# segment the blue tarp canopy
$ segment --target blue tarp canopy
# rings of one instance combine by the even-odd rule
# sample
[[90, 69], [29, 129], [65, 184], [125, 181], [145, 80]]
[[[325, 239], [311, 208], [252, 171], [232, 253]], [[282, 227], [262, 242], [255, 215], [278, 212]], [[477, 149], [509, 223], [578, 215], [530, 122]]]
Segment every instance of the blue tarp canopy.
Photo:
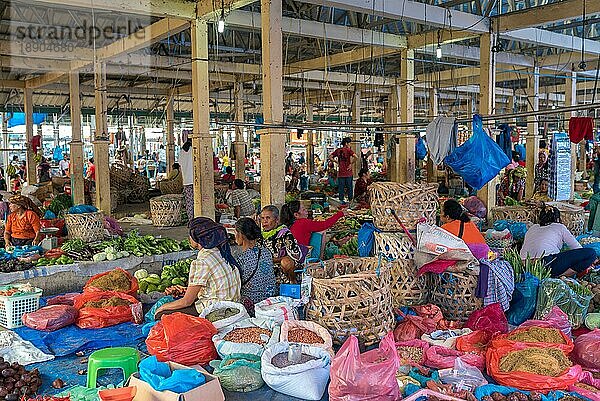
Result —
[[[13, 112], [8, 122], [8, 129], [16, 126], [25, 125], [25, 113], [19, 112]], [[47, 114], [43, 113], [33, 113], [33, 124], [40, 124], [44, 122]]]

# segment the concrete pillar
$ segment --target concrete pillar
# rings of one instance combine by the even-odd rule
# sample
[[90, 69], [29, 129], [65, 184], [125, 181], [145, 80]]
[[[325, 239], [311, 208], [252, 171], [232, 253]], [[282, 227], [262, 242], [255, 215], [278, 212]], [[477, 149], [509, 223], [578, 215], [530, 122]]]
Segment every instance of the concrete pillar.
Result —
[[[359, 132], [354, 132], [352, 135], [352, 139], [351, 148], [356, 154], [358, 158], [353, 163], [352, 168], [354, 178], [358, 177], [358, 174], [360, 170], [362, 161], [361, 156], [361, 141]], [[352, 107], [351, 112], [351, 119], [354, 124], [360, 124], [361, 122], [360, 115], [361, 117], [361, 93], [360, 89], [355, 89], [353, 93]], [[359, 128], [355, 128], [356, 131], [359, 131]]]
[[[307, 172], [309, 175], [314, 173], [315, 169], [315, 149], [314, 147], [315, 135], [312, 128], [308, 130], [307, 139], [307, 150], [306, 154]], [[306, 104], [306, 119], [307, 123], [313, 123], [313, 104]]]
[[208, 32], [207, 21], [200, 19], [195, 19], [191, 25], [192, 57], [192, 69], [193, 129], [192, 137], [194, 174], [194, 210], [195, 216], [202, 216], [215, 219], [215, 201], [212, 138], [210, 132], [210, 113], [208, 55]]
[[[414, 69], [414, 50], [410, 49], [403, 49], [401, 53], [400, 79], [404, 83], [400, 89], [400, 96], [401, 102], [400, 115], [402, 123], [414, 123], [414, 82], [415, 78]], [[415, 182], [415, 177], [416, 159], [415, 154], [416, 138], [414, 134], [401, 134], [399, 141], [399, 173], [398, 182]]]
[[10, 156], [10, 152], [7, 150], [10, 148], [9, 143], [9, 136], [8, 129], [7, 125], [8, 121], [6, 113], [0, 113], [0, 118], [2, 137], [2, 146], [6, 151], [2, 153], [2, 157], [4, 168], [5, 174], [6, 188], [10, 190], [10, 177], [6, 174], [6, 170], [8, 166], [11, 162]]
[[[535, 166], [537, 162], [537, 157], [539, 150], [539, 124], [536, 117], [528, 117], [528, 126], [526, 140], [526, 166], [528, 174], [526, 180], [525, 196], [528, 198], [534, 195], [535, 177]], [[529, 111], [539, 111], [539, 67], [535, 66], [528, 78], [528, 97], [530, 100], [528, 103], [528, 107]]]
[[[245, 180], [245, 167], [246, 145], [243, 135], [244, 126], [235, 126], [235, 141], [234, 145], [235, 157], [235, 174], [237, 178]], [[237, 122], [245, 122], [244, 113], [244, 108], [243, 97], [244, 95], [243, 82], [240, 81], [235, 84], [234, 100], [235, 120]]]
[[[283, 68], [282, 45], [282, 2], [277, 0], [261, 0], [261, 24], [262, 58], [263, 104], [263, 115], [265, 124], [283, 124], [283, 95], [282, 76]], [[263, 207], [270, 204], [281, 206], [285, 200], [285, 183], [284, 179], [285, 157], [285, 142], [288, 130], [269, 128], [260, 130], [261, 189], [261, 203]]]
[[174, 123], [174, 91], [170, 91], [167, 98], [166, 109], [166, 161], [167, 175], [172, 171], [172, 166], [175, 162], [175, 146]]
[[37, 165], [34, 159], [35, 154], [31, 145], [31, 141], [33, 137], [33, 91], [29, 88], [24, 88], [24, 101], [25, 123], [26, 131], [25, 129], [26, 145], [26, 161], [27, 183], [31, 185], [37, 183]]
[[109, 163], [109, 145], [107, 123], [107, 99], [106, 76], [106, 64], [101, 62], [95, 62], [95, 112], [96, 128], [93, 141], [94, 163], [96, 170], [96, 207], [101, 210], [107, 215], [110, 215], [111, 211], [110, 184]]
[[81, 124], [81, 105], [80, 94], [79, 71], [71, 71], [69, 75], [70, 105], [70, 112], [72, 131], [70, 147], [70, 162], [71, 190], [73, 201], [76, 205], [85, 203], [83, 168], [84, 164], [83, 155], [83, 148]]

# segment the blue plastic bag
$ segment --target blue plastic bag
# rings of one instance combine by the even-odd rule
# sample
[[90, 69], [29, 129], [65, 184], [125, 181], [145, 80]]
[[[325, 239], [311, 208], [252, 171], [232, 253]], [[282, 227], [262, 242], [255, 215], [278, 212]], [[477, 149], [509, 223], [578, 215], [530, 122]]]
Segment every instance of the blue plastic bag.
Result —
[[50, 210], [46, 210], [45, 215], [44, 213], [43, 219], [48, 220], [56, 219], [56, 215]]
[[375, 238], [374, 233], [377, 232], [382, 232], [372, 224], [374, 223], [367, 222], [362, 225], [358, 232], [358, 253], [360, 257], [366, 257], [370, 256], [373, 248]]
[[473, 117], [473, 135], [464, 144], [457, 148], [449, 155], [444, 160], [445, 164], [452, 168], [454, 172], [463, 177], [464, 181], [475, 190], [481, 189], [485, 184], [498, 175], [499, 172], [510, 163], [509, 159], [499, 146], [483, 131], [482, 120], [480, 115], [476, 114]]
[[538, 288], [540, 284], [539, 279], [529, 273], [525, 273], [523, 281], [515, 284], [513, 295], [509, 309], [506, 313], [507, 320], [510, 325], [517, 326], [521, 324], [532, 317], [536, 308]]
[[167, 363], [159, 362], [154, 355], [141, 361], [139, 365], [139, 373], [141, 379], [151, 385], [154, 390], [159, 391], [164, 391], [168, 390], [179, 394], [184, 393], [202, 385], [206, 382], [205, 375], [194, 369], [182, 369], [172, 371]]
[[155, 321], [155, 317], [156, 311], [159, 307], [167, 303], [172, 302], [175, 300], [172, 296], [165, 296], [161, 298], [157, 300], [157, 301], [147, 313], [145, 314], [144, 319], [147, 322], [153, 322]]
[[427, 148], [423, 137], [419, 137], [416, 143], [416, 147], [415, 149], [416, 155], [416, 159], [419, 160], [424, 160], [427, 155]]

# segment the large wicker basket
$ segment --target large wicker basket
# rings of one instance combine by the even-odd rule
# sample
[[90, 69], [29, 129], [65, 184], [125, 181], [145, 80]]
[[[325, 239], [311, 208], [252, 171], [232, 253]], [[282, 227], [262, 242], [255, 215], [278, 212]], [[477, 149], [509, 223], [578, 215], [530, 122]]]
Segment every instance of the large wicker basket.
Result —
[[540, 208], [532, 205], [526, 205], [524, 206], [500, 206], [492, 208], [491, 211], [492, 217], [494, 221], [501, 220], [508, 220], [522, 222], [529, 222], [533, 223], [537, 222]]
[[313, 264], [308, 266], [308, 271], [312, 278], [312, 288], [311, 299], [307, 307], [307, 319], [315, 322], [326, 328], [332, 335], [334, 343], [341, 344], [352, 334], [356, 336], [367, 345], [378, 342], [383, 336], [393, 328], [392, 298], [390, 291], [391, 275], [390, 264], [377, 258], [341, 258], [327, 261], [322, 264]]
[[483, 305], [483, 301], [475, 296], [479, 276], [467, 273], [446, 272], [439, 274], [430, 274], [431, 285], [430, 302], [439, 306], [442, 311], [445, 318], [451, 320], [465, 321], [473, 311], [480, 309]]
[[[492, 209], [492, 216], [494, 220], [511, 220], [515, 221], [537, 223], [540, 210], [540, 206], [528, 205], [526, 206], [509, 206], [497, 207]], [[573, 205], [563, 202], [550, 202], [547, 204], [557, 207], [560, 212], [562, 222], [572, 234], [576, 236], [584, 233], [585, 219], [584, 209], [582, 207]]]
[[554, 205], [559, 209], [561, 221], [574, 236], [580, 235], [584, 233], [585, 221], [585, 213], [582, 207], [569, 204], [568, 203], [561, 202]]
[[73, 214], [65, 214], [65, 223], [68, 233], [69, 239], [80, 239], [86, 242], [92, 242], [102, 240], [104, 236], [104, 218], [102, 213], [98, 212], [93, 213]]
[[131, 178], [130, 189], [131, 187], [131, 193], [127, 197], [127, 202], [132, 203], [143, 203], [149, 200], [149, 193], [150, 183], [149, 179], [140, 175], [134, 174]]
[[369, 188], [371, 203], [371, 209], [374, 219], [374, 223], [376, 227], [384, 231], [401, 231], [402, 227], [388, 210], [393, 210], [399, 219], [405, 226], [409, 230], [414, 229], [421, 218], [425, 218], [429, 224], [435, 224], [436, 220], [436, 215], [439, 204], [439, 200], [437, 192], [438, 185], [430, 183], [426, 184], [383, 182], [379, 182], [371, 185]]
[[214, 186], [215, 190], [215, 203], [218, 204], [225, 204], [226, 202], [226, 196], [228, 189], [229, 191], [229, 185], [217, 184]]
[[113, 163], [110, 168], [110, 179], [111, 185], [117, 188], [122, 189], [128, 188], [131, 184], [131, 179], [135, 174], [133, 170], [126, 166], [122, 164], [118, 163]]
[[187, 217], [185, 211], [185, 204], [183, 195], [170, 194], [157, 197], [150, 199], [150, 206], [153, 224], [156, 227], [172, 227], [184, 225], [187, 221]]
[[391, 263], [391, 290], [393, 301], [393, 306], [397, 307], [418, 305], [427, 304], [429, 297], [429, 276], [425, 275], [417, 276], [417, 270], [414, 260], [406, 259], [400, 259]]
[[387, 232], [375, 232], [375, 255], [381, 255], [387, 259], [397, 260], [398, 259], [414, 259], [415, 246], [407, 234], [396, 232], [397, 233]]

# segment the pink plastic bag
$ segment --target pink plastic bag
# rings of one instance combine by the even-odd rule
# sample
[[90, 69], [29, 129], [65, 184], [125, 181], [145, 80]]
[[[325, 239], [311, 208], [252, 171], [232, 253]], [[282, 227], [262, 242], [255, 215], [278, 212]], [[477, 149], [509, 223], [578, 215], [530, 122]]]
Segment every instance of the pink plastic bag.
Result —
[[474, 331], [482, 330], [494, 333], [508, 333], [508, 322], [500, 304], [498, 303], [493, 303], [479, 310], [474, 311], [469, 317], [465, 325], [465, 327], [469, 328]]
[[561, 310], [558, 306], [553, 306], [550, 312], [541, 320], [528, 320], [521, 324], [519, 328], [536, 326], [538, 327], [555, 328], [562, 331], [566, 335], [571, 338], [572, 327], [567, 314]]
[[396, 378], [396, 374], [399, 364], [392, 333], [388, 333], [380, 343], [379, 348], [360, 354], [357, 337], [353, 336], [348, 338], [332, 361], [331, 368], [331, 381], [329, 387], [329, 400], [334, 401], [396, 401], [399, 396], [399, 388]]
[[71, 306], [65, 305], [52, 305], [44, 307], [33, 312], [24, 314], [22, 318], [23, 324], [28, 327], [36, 330], [47, 331], [54, 331], [72, 324], [77, 320], [78, 314], [78, 310]]
[[469, 365], [476, 367], [480, 370], [483, 371], [485, 364], [485, 359], [483, 356], [476, 354], [467, 354], [463, 352], [439, 346], [430, 346], [425, 353], [425, 366], [436, 369], [452, 368], [454, 365], [455, 359], [460, 358], [462, 362], [466, 363]]
[[47, 300], [47, 305], [66, 305], [73, 306], [74, 304], [74, 300], [76, 296], [81, 295], [81, 293], [65, 293], [67, 294], [58, 295]]
[[586, 389], [577, 386], [577, 382], [576, 384], [569, 386], [569, 391], [578, 393], [583, 396], [588, 398], [593, 401], [600, 401], [600, 379], [595, 379], [589, 371], [583, 371], [578, 379], [578, 383], [582, 383], [596, 388], [597, 390], [596, 392]]
[[585, 369], [594, 372], [600, 372], [600, 329], [595, 329], [595, 330], [577, 337], [574, 343], [574, 347], [571, 358], [574, 362], [581, 365]]

